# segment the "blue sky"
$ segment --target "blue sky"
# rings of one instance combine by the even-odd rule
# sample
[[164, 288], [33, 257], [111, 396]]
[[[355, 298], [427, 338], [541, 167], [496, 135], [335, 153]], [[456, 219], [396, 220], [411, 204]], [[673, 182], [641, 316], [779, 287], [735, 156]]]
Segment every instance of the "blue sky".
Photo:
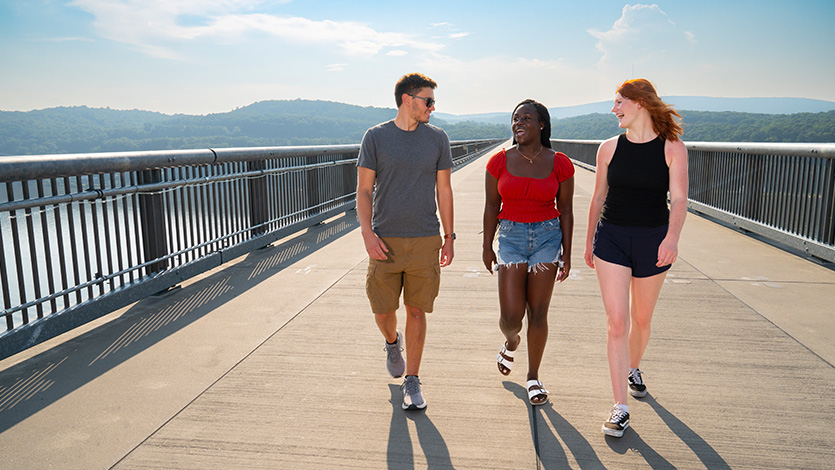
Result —
[[521, 99], [533, 98], [552, 108], [612, 99], [615, 87], [626, 78], [646, 77], [655, 83], [661, 95], [736, 97], [800, 97], [835, 101], [835, 1], [678, 0], [641, 3], [618, 1], [426, 1], [422, 2], [279, 0], [0, 0], [0, 110], [9, 111], [80, 105], [191, 114], [226, 112], [264, 99], [322, 99], [364, 106], [394, 107], [393, 85], [402, 74], [419, 70], [438, 82], [436, 111], [457, 114], [510, 111]]

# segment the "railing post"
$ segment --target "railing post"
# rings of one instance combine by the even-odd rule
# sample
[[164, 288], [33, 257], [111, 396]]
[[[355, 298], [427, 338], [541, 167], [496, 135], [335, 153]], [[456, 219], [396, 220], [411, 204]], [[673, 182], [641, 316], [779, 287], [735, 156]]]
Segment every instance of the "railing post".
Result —
[[[250, 179], [248, 192], [250, 211], [250, 226], [255, 228], [251, 230], [251, 236], [254, 237], [266, 233], [268, 228], [265, 224], [268, 220], [268, 207], [267, 200], [268, 194], [266, 176]], [[266, 162], [262, 160], [248, 162], [249, 171], [266, 170]]]
[[[157, 259], [168, 254], [166, 239], [166, 222], [163, 193], [153, 193], [151, 194], [139, 194], [138, 198], [139, 202], [140, 218], [143, 248], [146, 261]], [[145, 170], [138, 172], [138, 179], [140, 184], [148, 184], [162, 182], [162, 169], [154, 170]], [[162, 271], [168, 268], [168, 261], [164, 260], [149, 265], [146, 269], [148, 274]]]
[[[317, 168], [315, 169], [309, 169], [305, 171], [306, 177], [306, 182], [307, 206], [309, 209], [306, 214], [307, 217], [311, 217], [319, 213], [321, 208], [319, 206], [323, 199], [320, 193], [319, 174], [320, 170]], [[306, 157], [306, 165], [312, 165], [318, 163], [320, 159], [317, 156]]]
[[742, 209], [742, 215], [755, 220], [762, 220], [761, 205], [764, 192], [763, 191], [762, 164], [763, 158], [756, 155], [751, 155], [747, 154], [743, 156], [745, 162], [744, 166], [745, 170], [743, 191], [745, 191], [744, 200], [744, 206]]

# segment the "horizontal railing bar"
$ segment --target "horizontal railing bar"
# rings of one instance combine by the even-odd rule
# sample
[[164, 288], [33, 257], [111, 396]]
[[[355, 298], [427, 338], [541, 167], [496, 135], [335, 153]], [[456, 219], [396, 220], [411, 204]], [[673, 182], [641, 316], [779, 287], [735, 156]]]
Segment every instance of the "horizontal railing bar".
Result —
[[835, 158], [835, 143], [770, 143], [706, 142], [685, 142], [687, 149], [692, 150], [720, 152], [742, 153], [762, 157], [770, 155], [782, 155], [789, 156]]
[[357, 158], [325, 162], [314, 164], [250, 171], [218, 176], [214, 176], [177, 180], [167, 182], [128, 186], [115, 188], [89, 190], [76, 193], [33, 199], [0, 203], [0, 212], [5, 211], [10, 212], [30, 208], [51, 205], [56, 205], [89, 200], [102, 199], [140, 193], [147, 194], [159, 193], [167, 189], [178, 187], [187, 187], [239, 179], [248, 179], [266, 176], [347, 164], [356, 164]]
[[[359, 152], [360, 144], [346, 144], [342, 145], [270, 147], [182, 150], [166, 150], [47, 155], [6, 156], [0, 158], [0, 182], [6, 182], [101, 173], [130, 172], [158, 168], [207, 165], [232, 162], [257, 161], [272, 158], [283, 158], [304, 157]], [[450, 142], [450, 147], [461, 147], [471, 143], [486, 142], [483, 140], [463, 140]]]

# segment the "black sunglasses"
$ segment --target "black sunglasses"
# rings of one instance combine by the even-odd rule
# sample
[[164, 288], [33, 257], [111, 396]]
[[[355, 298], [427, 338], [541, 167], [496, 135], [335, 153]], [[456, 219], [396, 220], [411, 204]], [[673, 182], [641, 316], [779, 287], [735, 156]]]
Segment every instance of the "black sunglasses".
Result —
[[420, 99], [425, 101], [427, 109], [433, 106], [436, 102], [434, 98], [428, 97], [421, 97], [413, 94], [409, 94], [411, 97]]

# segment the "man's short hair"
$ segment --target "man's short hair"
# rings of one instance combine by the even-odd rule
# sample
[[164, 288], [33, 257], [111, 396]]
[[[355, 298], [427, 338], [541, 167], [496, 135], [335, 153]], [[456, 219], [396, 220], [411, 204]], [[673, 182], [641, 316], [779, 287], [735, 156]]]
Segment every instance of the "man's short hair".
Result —
[[395, 87], [395, 98], [398, 109], [402, 104], [402, 94], [415, 94], [419, 89], [427, 87], [434, 89], [437, 87], [437, 83], [428, 77], [420, 73], [409, 73], [400, 78]]

